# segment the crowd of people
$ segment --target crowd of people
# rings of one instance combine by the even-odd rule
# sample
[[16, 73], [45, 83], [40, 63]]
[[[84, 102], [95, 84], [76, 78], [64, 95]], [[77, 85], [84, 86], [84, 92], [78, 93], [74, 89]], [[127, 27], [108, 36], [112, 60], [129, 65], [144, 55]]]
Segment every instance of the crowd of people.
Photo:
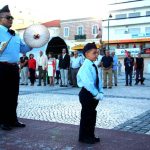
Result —
[[[78, 51], [75, 51], [70, 54], [71, 55], [67, 54], [65, 47], [63, 50], [62, 48], [62, 54], [58, 55], [54, 55], [50, 53], [46, 56], [41, 50], [39, 53], [39, 57], [35, 61], [34, 55], [30, 53], [29, 58], [28, 58], [24, 52], [20, 60], [19, 64], [20, 68], [20, 78], [21, 76], [20, 83], [22, 85], [28, 85], [28, 78], [30, 79], [31, 85], [33, 87], [36, 80], [37, 77], [38, 79], [38, 86], [44, 85], [45, 87], [48, 83], [51, 87], [52, 86], [59, 83], [60, 87], [68, 87], [68, 83], [69, 84], [73, 87], [78, 87], [77, 83], [77, 79], [76, 77], [79, 69], [82, 65], [85, 59], [86, 58], [82, 55], [78, 56]], [[118, 62], [118, 57], [116, 56], [114, 51], [111, 52], [106, 50], [105, 54], [103, 55], [100, 54], [100, 50], [99, 49], [97, 50], [98, 56], [97, 60], [94, 63], [98, 68], [100, 75], [100, 76], [103, 81], [103, 89], [107, 88], [111, 89], [113, 85], [116, 86], [118, 85], [118, 76], [122, 75], [122, 64], [119, 60]], [[144, 84], [144, 79], [143, 75], [144, 65], [144, 59], [142, 58], [140, 53], [139, 52], [137, 59], [132, 57], [130, 52], [129, 51], [124, 59], [125, 75], [126, 82], [125, 85], [128, 86], [132, 86], [133, 75], [135, 71], [136, 73], [135, 85], [137, 85], [140, 81], [143, 86]]]

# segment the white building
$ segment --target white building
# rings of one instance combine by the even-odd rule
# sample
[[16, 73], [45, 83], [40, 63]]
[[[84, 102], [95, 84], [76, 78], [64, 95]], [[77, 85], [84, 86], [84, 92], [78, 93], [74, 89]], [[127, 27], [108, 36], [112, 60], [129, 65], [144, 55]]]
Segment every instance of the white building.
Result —
[[102, 31], [103, 31], [102, 35], [102, 39], [105, 44], [107, 49], [108, 45], [109, 42], [109, 49], [111, 50], [115, 50], [117, 55], [124, 56], [124, 52], [125, 50], [130, 51], [135, 57], [138, 52], [142, 52], [148, 55], [143, 55], [144, 58], [145, 56], [145, 64], [146, 62], [145, 72], [149, 72], [150, 74], [150, 61], [149, 57], [150, 51], [150, 0], [119, 0], [116, 2], [115, 0], [113, 4], [109, 4], [110, 15], [111, 16], [102, 21]]

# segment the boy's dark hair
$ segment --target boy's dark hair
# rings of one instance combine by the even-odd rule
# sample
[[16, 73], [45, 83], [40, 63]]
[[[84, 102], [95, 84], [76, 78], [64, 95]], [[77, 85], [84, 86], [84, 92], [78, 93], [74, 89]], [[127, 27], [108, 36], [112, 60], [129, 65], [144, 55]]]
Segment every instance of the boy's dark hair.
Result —
[[93, 49], [97, 49], [95, 42], [91, 43], [87, 43], [84, 47], [83, 50], [83, 54], [85, 57], [85, 53], [90, 50]]

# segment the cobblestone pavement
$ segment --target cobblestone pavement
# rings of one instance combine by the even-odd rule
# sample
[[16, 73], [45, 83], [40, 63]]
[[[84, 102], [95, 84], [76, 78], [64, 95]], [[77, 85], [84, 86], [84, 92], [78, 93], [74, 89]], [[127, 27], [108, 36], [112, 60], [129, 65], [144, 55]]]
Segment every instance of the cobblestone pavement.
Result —
[[[138, 85], [139, 86], [125, 87], [124, 84], [124, 76], [119, 77], [119, 82], [117, 87], [113, 87], [112, 89], [108, 89], [104, 90], [105, 95], [105, 99], [99, 103], [97, 109], [98, 113], [97, 118], [97, 127], [102, 128], [109, 129], [113, 128], [117, 130], [127, 131], [141, 133], [150, 134], [150, 95], [149, 91], [150, 87], [150, 75], [147, 75], [146, 78], [147, 79], [144, 86]], [[25, 118], [39, 120], [43, 120], [48, 121], [79, 125], [81, 107], [78, 98], [79, 88], [70, 88], [72, 87], [65, 88], [61, 88], [57, 86], [52, 87], [46, 86], [37, 87], [37, 86], [32, 87], [28, 86], [21, 86], [20, 89], [19, 101], [18, 110], [18, 116], [21, 118]]]

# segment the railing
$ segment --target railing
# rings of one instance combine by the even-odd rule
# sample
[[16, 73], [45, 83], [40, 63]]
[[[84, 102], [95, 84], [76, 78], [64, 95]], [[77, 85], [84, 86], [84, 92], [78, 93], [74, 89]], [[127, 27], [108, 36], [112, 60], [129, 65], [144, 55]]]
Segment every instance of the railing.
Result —
[[74, 36], [75, 40], [85, 40], [86, 38], [86, 34], [82, 35], [76, 35]]

